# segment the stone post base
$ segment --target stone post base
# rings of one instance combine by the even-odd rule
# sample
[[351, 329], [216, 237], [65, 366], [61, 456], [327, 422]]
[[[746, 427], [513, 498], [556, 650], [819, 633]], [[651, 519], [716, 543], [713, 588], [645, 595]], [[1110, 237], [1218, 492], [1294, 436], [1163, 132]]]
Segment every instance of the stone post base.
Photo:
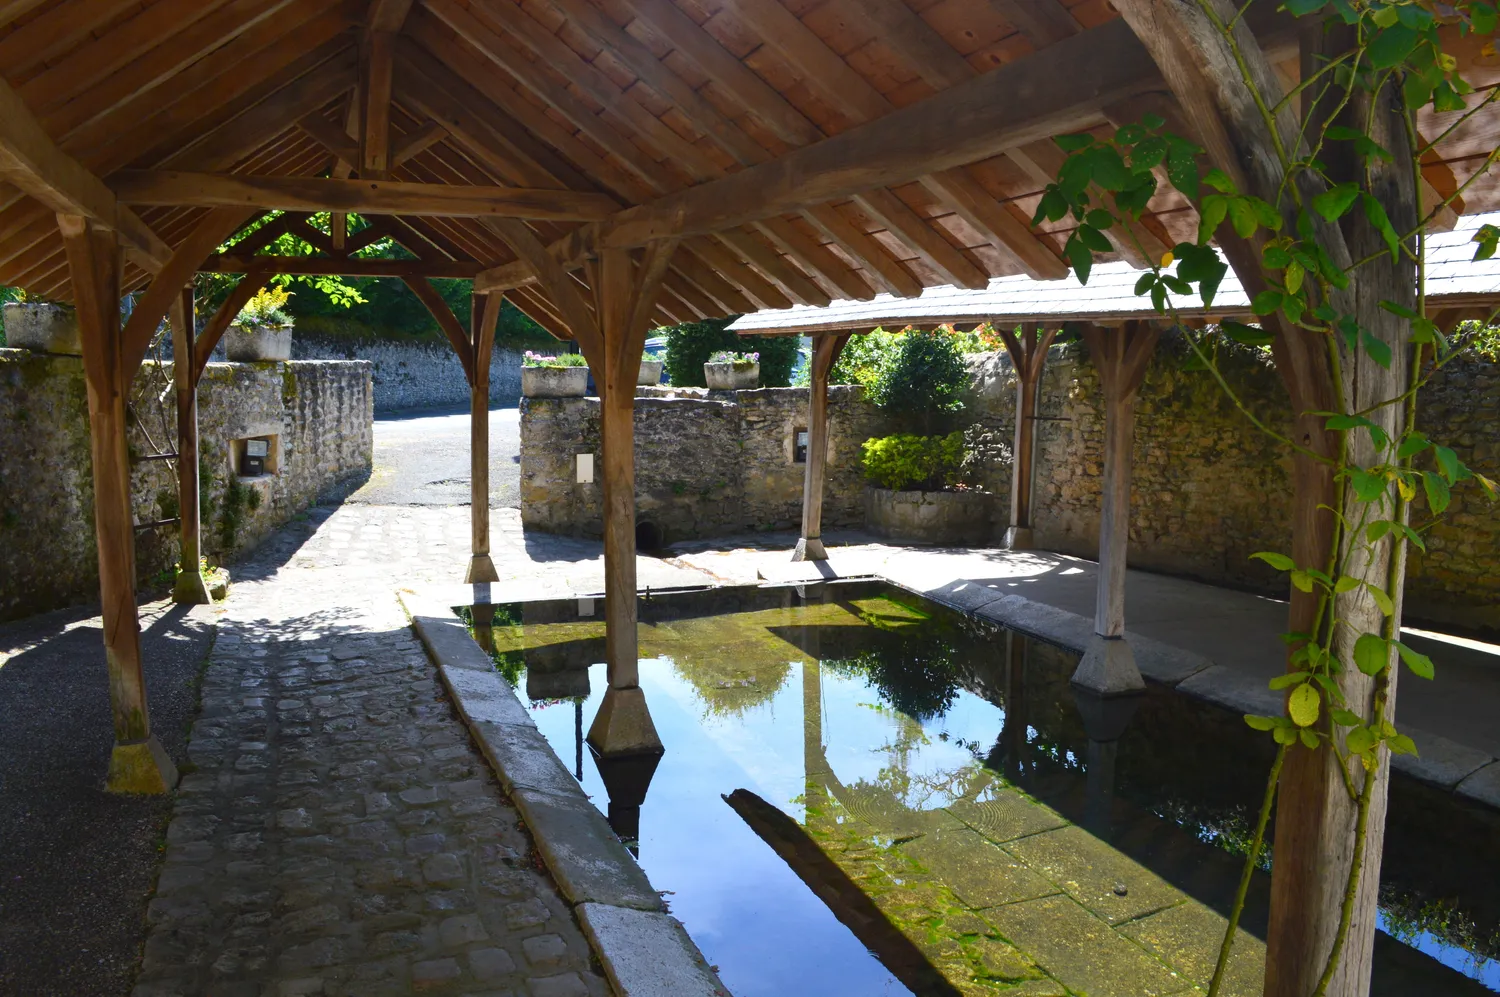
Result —
[[1133, 653], [1124, 638], [1109, 638], [1093, 635], [1079, 665], [1071, 679], [1072, 684], [1104, 696], [1125, 695], [1143, 690], [1146, 686], [1134, 660]]
[[1003, 549], [1018, 551], [1034, 549], [1033, 529], [1029, 527], [1012, 526], [1007, 528], [1003, 542]]
[[192, 605], [201, 604], [210, 604], [213, 600], [201, 570], [182, 570], [177, 573], [174, 585], [172, 598], [175, 603]]
[[643, 691], [639, 687], [623, 688], [610, 687], [606, 690], [603, 701], [586, 738], [587, 742], [600, 757], [629, 754], [664, 753], [664, 748], [652, 721]]
[[499, 581], [497, 571], [489, 554], [477, 554], [472, 557], [465, 580], [466, 584], [493, 582]]
[[175, 765], [153, 735], [144, 741], [123, 744], [116, 743], [112, 752], [105, 788], [108, 792], [124, 794], [143, 794], [160, 795], [171, 791], [177, 784], [179, 776]]
[[821, 561], [829, 559], [826, 550], [820, 538], [799, 538], [792, 557], [792, 562], [815, 561]]

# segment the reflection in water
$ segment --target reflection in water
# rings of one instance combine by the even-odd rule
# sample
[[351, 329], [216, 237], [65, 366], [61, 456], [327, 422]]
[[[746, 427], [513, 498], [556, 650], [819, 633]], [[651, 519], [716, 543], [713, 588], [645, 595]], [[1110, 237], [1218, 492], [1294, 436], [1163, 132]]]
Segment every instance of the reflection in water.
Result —
[[[533, 699], [531, 714], [629, 845], [735, 995], [868, 995], [1033, 992], [1175, 992], [1207, 981], [1240, 865], [1233, 848], [1264, 773], [1255, 738], [1231, 715], [1158, 689], [1126, 700], [1102, 700], [1069, 688], [1075, 655], [955, 616], [873, 585], [725, 591], [649, 600], [642, 607], [640, 682], [668, 753], [648, 760], [582, 762], [583, 715], [598, 710], [604, 685], [602, 622], [579, 616], [575, 602], [498, 608], [494, 625], [495, 659]], [[1259, 993], [1265, 890], [1259, 876], [1225, 993]], [[1423, 960], [1416, 977], [1429, 992], [1461, 993], [1466, 982]], [[1376, 984], [1396, 979], [1377, 955]], [[1404, 865], [1387, 847], [1387, 870]], [[1462, 824], [1447, 801], [1447, 827]], [[1393, 841], [1403, 834], [1393, 805]], [[1081, 967], [1068, 951], [1089, 952]]]

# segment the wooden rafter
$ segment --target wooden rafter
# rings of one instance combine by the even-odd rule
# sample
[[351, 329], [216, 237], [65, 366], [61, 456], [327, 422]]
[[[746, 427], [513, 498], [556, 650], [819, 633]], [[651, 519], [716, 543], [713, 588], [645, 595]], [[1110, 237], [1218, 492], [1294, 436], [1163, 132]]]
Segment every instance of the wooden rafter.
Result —
[[285, 257], [281, 256], [222, 254], [208, 257], [198, 268], [200, 272], [223, 273], [255, 273], [375, 277], [472, 279], [481, 268], [478, 263], [457, 261], [433, 261], [345, 257]]

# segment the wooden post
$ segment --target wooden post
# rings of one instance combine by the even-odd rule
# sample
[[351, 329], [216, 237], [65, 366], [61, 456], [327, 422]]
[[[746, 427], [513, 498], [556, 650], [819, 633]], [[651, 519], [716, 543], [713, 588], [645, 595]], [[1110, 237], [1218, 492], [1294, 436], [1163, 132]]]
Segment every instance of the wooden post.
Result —
[[591, 350], [590, 361], [600, 393], [605, 583], [606, 649], [608, 688], [587, 740], [599, 755], [657, 752], [663, 750], [638, 683], [637, 594], [634, 475], [634, 400], [648, 316], [676, 243], [653, 245], [638, 268], [629, 252], [607, 249], [591, 271], [599, 337], [579, 337]]
[[1034, 484], [1034, 456], [1035, 422], [1039, 393], [1039, 384], [1051, 343], [1058, 330], [1043, 330], [1035, 324], [1025, 324], [1018, 335], [1007, 330], [999, 330], [1016, 371], [1017, 381], [1010, 519], [1003, 546], [1014, 551], [1032, 549], [1034, 541], [1031, 518], [1031, 507]]
[[164, 794], [177, 783], [177, 769], [151, 733], [142, 663], [135, 591], [134, 538], [126, 432], [126, 404], [130, 378], [135, 365], [125, 363], [120, 318], [120, 251], [115, 234], [79, 216], [57, 216], [67, 255], [82, 340], [89, 412], [96, 534], [100, 573], [102, 627], [116, 737], [105, 786], [111, 792]]
[[201, 524], [199, 468], [200, 462], [196, 394], [199, 367], [196, 362], [193, 288], [185, 287], [171, 310], [169, 319], [173, 337], [173, 366], [177, 419], [177, 459], [180, 557], [173, 593], [174, 602], [185, 604], [206, 604], [212, 601], [201, 568]]
[[828, 447], [828, 384], [830, 372], [851, 335], [846, 332], [819, 337], [815, 342], [810, 383], [807, 427], [808, 437], [805, 471], [802, 524], [802, 533], [792, 556], [793, 562], [827, 560], [827, 552], [821, 540], [821, 522]]
[[470, 380], [471, 414], [471, 515], [472, 555], [465, 582], [472, 584], [498, 581], [498, 574], [491, 558], [489, 492], [489, 404], [490, 368], [495, 329], [503, 294], [473, 295], [471, 314], [471, 346], [474, 358]]
[[1126, 569], [1128, 550], [1131, 474], [1135, 400], [1160, 332], [1153, 323], [1132, 321], [1117, 331], [1088, 324], [1080, 330], [1100, 377], [1105, 407], [1105, 426], [1095, 628], [1096, 639], [1091, 643], [1071, 681], [1106, 696], [1138, 691], [1145, 686], [1123, 637]]

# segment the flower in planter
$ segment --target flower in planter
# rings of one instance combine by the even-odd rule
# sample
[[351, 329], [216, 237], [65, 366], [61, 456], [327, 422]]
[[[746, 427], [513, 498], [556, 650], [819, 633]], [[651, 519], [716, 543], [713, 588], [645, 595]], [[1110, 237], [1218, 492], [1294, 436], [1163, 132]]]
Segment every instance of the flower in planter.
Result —
[[724, 350], [714, 352], [710, 356], [707, 363], [718, 364], [730, 364], [739, 369], [747, 368], [759, 362], [759, 354], [755, 352], [747, 353], [741, 353]]
[[529, 350], [524, 353], [522, 363], [523, 367], [565, 368], [584, 367], [588, 366], [586, 358], [582, 354], [570, 353], [553, 356], [545, 356]]
[[237, 324], [275, 328], [284, 328], [293, 325], [293, 319], [284, 309], [292, 294], [283, 286], [269, 285], [260, 289], [243, 307], [236, 320]]

